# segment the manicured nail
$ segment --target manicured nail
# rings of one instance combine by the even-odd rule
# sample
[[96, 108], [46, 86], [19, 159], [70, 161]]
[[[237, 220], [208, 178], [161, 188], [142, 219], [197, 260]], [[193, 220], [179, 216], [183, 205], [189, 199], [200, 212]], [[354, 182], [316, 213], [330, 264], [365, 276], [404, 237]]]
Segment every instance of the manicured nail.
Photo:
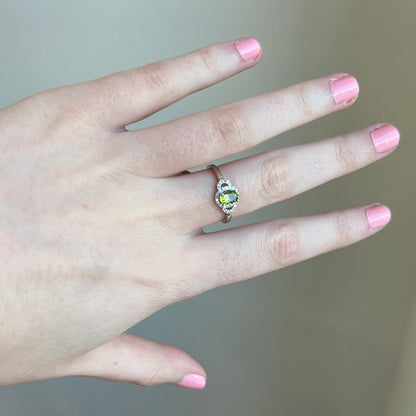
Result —
[[261, 51], [261, 47], [259, 43], [256, 39], [250, 38], [249, 39], [245, 39], [237, 41], [235, 44], [235, 46], [237, 50], [241, 56], [244, 61], [248, 61], [252, 60], [256, 58], [260, 55]]
[[330, 84], [334, 99], [337, 104], [345, 104], [349, 102], [357, 97], [359, 93], [359, 86], [357, 81], [353, 76], [348, 75], [335, 79], [330, 80]]
[[204, 388], [206, 384], [206, 380], [203, 376], [195, 374], [187, 374], [178, 384], [178, 385], [184, 387], [194, 389], [202, 389]]
[[371, 134], [373, 143], [378, 153], [383, 153], [393, 149], [398, 145], [400, 138], [399, 132], [396, 127], [386, 124], [382, 126], [373, 130]]
[[390, 209], [383, 205], [377, 205], [372, 207], [368, 208], [366, 212], [369, 225], [372, 230], [378, 229], [383, 227], [388, 224], [391, 218], [391, 214]]

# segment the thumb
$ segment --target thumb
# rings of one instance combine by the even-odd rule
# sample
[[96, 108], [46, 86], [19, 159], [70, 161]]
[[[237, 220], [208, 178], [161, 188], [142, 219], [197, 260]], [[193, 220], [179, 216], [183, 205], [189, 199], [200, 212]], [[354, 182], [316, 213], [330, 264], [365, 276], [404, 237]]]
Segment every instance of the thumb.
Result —
[[162, 383], [176, 384], [186, 388], [201, 389], [205, 387], [206, 377], [204, 369], [186, 353], [172, 346], [157, 343], [125, 333], [70, 362], [66, 372], [67, 376], [79, 376], [92, 377], [112, 381], [127, 382], [147, 386]]

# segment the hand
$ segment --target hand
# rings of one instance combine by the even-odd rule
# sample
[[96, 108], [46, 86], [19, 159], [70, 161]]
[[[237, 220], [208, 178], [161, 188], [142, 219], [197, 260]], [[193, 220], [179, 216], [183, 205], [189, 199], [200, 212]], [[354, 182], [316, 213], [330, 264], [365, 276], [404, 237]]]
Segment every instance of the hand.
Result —
[[[185, 353], [171, 346], [160, 345], [124, 332], [164, 306], [195, 296], [216, 287], [244, 280], [356, 242], [371, 235], [389, 222], [391, 212], [383, 205], [369, 205], [311, 217], [283, 219], [206, 234], [200, 227], [222, 220], [225, 215], [214, 202], [217, 180], [212, 168], [181, 176], [182, 171], [207, 164], [217, 159], [246, 150], [280, 133], [351, 105], [358, 95], [358, 84], [353, 77], [341, 73], [302, 83], [282, 90], [224, 105], [154, 127], [128, 132], [125, 127], [196, 91], [214, 84], [256, 64], [260, 60], [261, 50], [256, 40], [245, 40], [214, 45], [189, 54], [78, 85], [60, 88], [35, 95], [2, 110], [0, 117], [0, 383], [6, 385], [72, 375], [86, 376], [148, 385], [166, 382], [197, 388], [205, 385], [205, 373], [202, 367]], [[398, 145], [399, 135], [393, 126], [380, 124], [341, 136], [312, 143], [275, 150], [222, 165], [221, 171], [239, 190], [240, 199], [234, 217], [293, 196], [332, 179], [363, 167], [388, 155]]]

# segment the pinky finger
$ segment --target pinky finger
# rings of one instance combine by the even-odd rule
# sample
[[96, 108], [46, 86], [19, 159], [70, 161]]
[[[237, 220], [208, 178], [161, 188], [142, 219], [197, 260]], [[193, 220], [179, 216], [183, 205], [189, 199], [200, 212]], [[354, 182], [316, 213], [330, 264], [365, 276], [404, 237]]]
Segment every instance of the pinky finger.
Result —
[[197, 235], [192, 243], [192, 256], [195, 262], [193, 278], [196, 292], [190, 296], [221, 286], [241, 281], [294, 264], [326, 252], [350, 245], [370, 236], [384, 227], [390, 221], [391, 213], [387, 206], [376, 204], [313, 216], [277, 220], [264, 223], [251, 225], [208, 234]]

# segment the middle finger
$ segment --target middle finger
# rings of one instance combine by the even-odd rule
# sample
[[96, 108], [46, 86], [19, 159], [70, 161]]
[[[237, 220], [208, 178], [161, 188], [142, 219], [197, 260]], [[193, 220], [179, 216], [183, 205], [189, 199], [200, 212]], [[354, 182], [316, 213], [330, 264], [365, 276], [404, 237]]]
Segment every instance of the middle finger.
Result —
[[343, 74], [336, 74], [331, 76], [304, 82], [283, 89], [223, 105], [157, 126], [135, 131], [123, 133], [123, 141], [117, 140], [117, 146], [122, 146], [121, 152], [132, 170], [144, 176], [153, 177], [166, 177], [248, 149], [283, 132], [321, 117], [332, 112], [345, 108], [352, 104], [358, 96], [359, 88], [355, 77]]

